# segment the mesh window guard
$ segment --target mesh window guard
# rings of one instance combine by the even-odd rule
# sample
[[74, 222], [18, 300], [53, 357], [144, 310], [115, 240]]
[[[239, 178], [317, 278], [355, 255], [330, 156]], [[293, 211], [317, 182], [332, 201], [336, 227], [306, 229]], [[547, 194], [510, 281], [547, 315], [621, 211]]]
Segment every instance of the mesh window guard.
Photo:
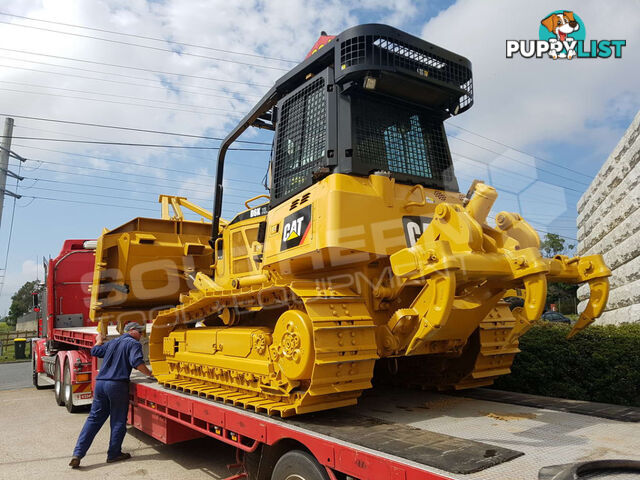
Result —
[[326, 143], [326, 105], [324, 83], [324, 78], [320, 77], [285, 100], [280, 108], [276, 150], [274, 161], [273, 186], [272, 193], [276, 201], [288, 197], [310, 183], [313, 171], [323, 164], [325, 155]]
[[363, 64], [401, 68], [431, 78], [454, 85], [467, 93], [459, 99], [459, 105], [461, 109], [469, 105], [473, 98], [473, 85], [471, 75], [471, 70], [467, 67], [433, 53], [403, 42], [395, 38], [379, 35], [361, 35], [343, 40], [340, 47], [340, 63], [342, 69]]
[[357, 161], [370, 166], [370, 171], [378, 170], [387, 171], [433, 180], [437, 183], [453, 181], [452, 162], [442, 122], [431, 117], [428, 111], [420, 108], [379, 99], [371, 95], [353, 95], [352, 100], [353, 130], [353, 147], [354, 157]]

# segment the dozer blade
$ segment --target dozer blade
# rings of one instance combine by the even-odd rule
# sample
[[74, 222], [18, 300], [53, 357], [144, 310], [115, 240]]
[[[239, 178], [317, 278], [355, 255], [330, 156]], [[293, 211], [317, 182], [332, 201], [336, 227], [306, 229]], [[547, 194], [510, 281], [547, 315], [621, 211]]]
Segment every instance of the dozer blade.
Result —
[[574, 325], [572, 329], [567, 336], [567, 338], [571, 338], [595, 321], [595, 319], [601, 315], [608, 299], [610, 286], [609, 284], [609, 280], [606, 276], [605, 278], [599, 278], [589, 281], [590, 297], [585, 309], [581, 314], [578, 320]]

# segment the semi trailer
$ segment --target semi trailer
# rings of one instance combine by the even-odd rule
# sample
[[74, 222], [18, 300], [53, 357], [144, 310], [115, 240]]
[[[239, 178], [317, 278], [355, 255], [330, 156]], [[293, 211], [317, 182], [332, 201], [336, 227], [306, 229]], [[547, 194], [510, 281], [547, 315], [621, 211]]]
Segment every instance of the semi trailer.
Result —
[[[99, 362], [88, 354], [98, 331], [112, 339], [129, 320], [147, 324], [146, 349], [157, 383], [134, 376], [131, 383], [129, 420], [132, 426], [167, 444], [208, 436], [237, 447], [239, 478], [280, 479], [382, 479], [569, 478], [572, 470], [612, 467], [630, 470], [638, 466], [628, 459], [611, 463], [612, 457], [632, 458], [638, 447], [637, 410], [592, 405], [575, 414], [569, 401], [558, 412], [549, 400], [493, 394], [492, 400], [477, 400], [477, 388], [510, 371], [520, 337], [543, 312], [547, 282], [589, 283], [592, 297], [570, 335], [578, 334], [599, 316], [607, 301], [609, 271], [600, 256], [543, 258], [537, 233], [518, 213], [500, 212], [489, 222], [497, 191], [477, 181], [466, 195], [459, 190], [444, 129], [444, 121], [469, 109], [473, 103], [471, 63], [464, 57], [385, 25], [360, 25], [335, 36], [323, 35], [303, 62], [282, 77], [224, 140], [217, 160], [214, 207], [208, 212], [182, 197], [160, 196], [161, 219], [136, 218], [99, 236], [96, 241], [68, 240], [57, 258], [49, 262], [42, 338], [34, 342], [34, 385], [53, 384], [55, 400], [73, 412], [90, 402]], [[275, 131], [269, 178], [270, 194], [247, 199], [246, 209], [228, 221], [221, 218], [225, 153], [250, 126]], [[393, 376], [441, 393], [381, 385], [372, 389], [374, 366], [389, 370]], [[512, 309], [501, 299], [511, 288], [523, 289], [523, 306]], [[185, 220], [182, 208], [193, 210], [202, 221]], [[605, 463], [573, 464], [603, 458]]]

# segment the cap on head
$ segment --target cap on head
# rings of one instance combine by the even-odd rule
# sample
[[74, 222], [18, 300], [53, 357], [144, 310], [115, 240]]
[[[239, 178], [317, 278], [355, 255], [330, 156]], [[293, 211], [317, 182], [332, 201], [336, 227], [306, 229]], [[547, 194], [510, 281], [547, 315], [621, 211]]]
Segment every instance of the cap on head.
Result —
[[124, 332], [126, 333], [135, 330], [141, 333], [145, 332], [145, 327], [141, 326], [139, 323], [135, 322], [128, 322], [124, 327]]

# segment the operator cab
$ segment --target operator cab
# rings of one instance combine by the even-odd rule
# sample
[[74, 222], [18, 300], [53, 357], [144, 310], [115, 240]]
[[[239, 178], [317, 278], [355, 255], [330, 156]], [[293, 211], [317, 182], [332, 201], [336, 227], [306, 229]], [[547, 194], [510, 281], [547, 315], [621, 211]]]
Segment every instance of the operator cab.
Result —
[[[297, 195], [314, 184], [333, 173], [364, 177], [374, 173], [392, 178], [396, 183], [421, 186], [451, 192], [459, 192], [443, 123], [446, 118], [468, 110], [473, 102], [471, 63], [465, 58], [389, 26], [370, 24], [351, 28], [334, 37], [323, 35], [303, 62], [279, 79], [269, 91], [223, 142], [218, 158], [211, 244], [214, 249], [215, 278], [220, 284], [230, 285], [234, 277], [260, 275], [265, 247], [266, 216], [273, 209], [290, 200], [292, 211], [309, 199], [307, 194]], [[225, 229], [219, 229], [222, 205], [224, 161], [228, 147], [250, 126], [271, 130], [275, 132], [268, 177], [270, 198], [257, 209], [247, 205], [247, 210], [238, 214]], [[304, 240], [304, 231], [295, 234], [297, 244]], [[279, 248], [289, 249], [291, 245], [287, 243]]]
[[275, 207], [331, 173], [365, 176], [380, 171], [397, 182], [456, 192], [458, 191], [443, 121], [470, 108], [473, 102], [471, 63], [465, 58], [389, 26], [376, 24], [367, 24], [351, 28], [334, 37], [322, 36], [306, 60], [281, 78], [223, 142], [218, 159], [212, 238], [219, 237], [219, 221], [222, 204], [222, 181], [225, 155], [228, 148], [248, 127], [254, 126], [276, 131], [270, 167], [270, 208]]

